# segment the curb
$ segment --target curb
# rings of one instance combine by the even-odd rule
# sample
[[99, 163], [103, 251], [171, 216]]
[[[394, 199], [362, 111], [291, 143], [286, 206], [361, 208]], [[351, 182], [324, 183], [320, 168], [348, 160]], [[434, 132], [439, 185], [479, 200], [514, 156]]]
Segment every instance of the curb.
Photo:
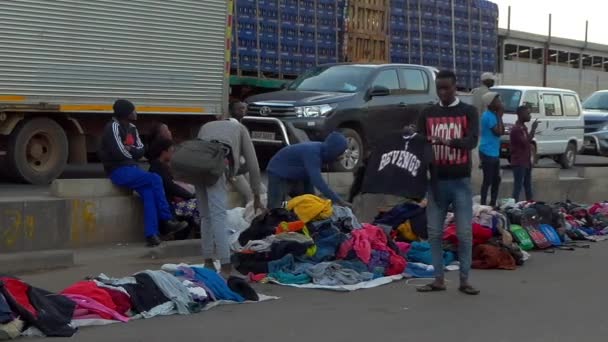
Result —
[[75, 265], [74, 260], [74, 251], [70, 250], [49, 250], [45, 251], [28, 252], [5, 254], [0, 254], [0, 273], [16, 273], [38, 271], [59, 268], [70, 267]]
[[171, 258], [184, 257], [197, 256], [201, 255], [201, 239], [191, 239], [185, 240], [164, 242], [160, 246], [150, 249], [141, 257], [145, 258], [158, 259]]

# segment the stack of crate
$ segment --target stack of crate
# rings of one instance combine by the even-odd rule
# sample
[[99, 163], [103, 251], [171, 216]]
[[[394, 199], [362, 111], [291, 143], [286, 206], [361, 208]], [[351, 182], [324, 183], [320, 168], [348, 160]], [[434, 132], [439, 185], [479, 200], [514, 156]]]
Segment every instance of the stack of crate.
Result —
[[496, 4], [485, 0], [390, 0], [390, 61], [396, 63], [404, 63], [421, 64], [441, 68], [455, 69], [459, 80], [459, 86], [466, 88], [473, 88], [479, 81], [479, 77], [482, 72], [489, 71], [494, 72], [496, 68], [496, 57], [498, 29], [497, 25], [498, 15], [498, 8]]
[[321, 64], [341, 61], [343, 36], [345, 0], [235, 0], [234, 30], [232, 46], [232, 68], [238, 75], [269, 76], [297, 76], [310, 67]]

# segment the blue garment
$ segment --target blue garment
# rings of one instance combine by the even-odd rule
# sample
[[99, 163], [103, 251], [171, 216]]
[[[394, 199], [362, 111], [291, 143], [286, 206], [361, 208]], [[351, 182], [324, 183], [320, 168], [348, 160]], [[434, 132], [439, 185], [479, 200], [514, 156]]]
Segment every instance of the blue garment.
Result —
[[425, 265], [420, 263], [412, 262], [408, 262], [407, 267], [404, 273], [414, 278], [432, 278], [434, 275], [434, 268], [431, 266]]
[[[317, 189], [326, 197], [335, 202], [340, 202], [340, 197], [327, 185], [322, 176], [321, 171], [323, 164], [335, 162], [345, 151], [347, 147], [347, 140], [342, 134], [335, 132], [328, 135], [324, 142], [308, 142], [287, 146], [280, 150], [270, 161], [267, 168], [268, 174], [291, 181], [307, 182], [313, 185]], [[277, 192], [274, 188], [278, 185], [273, 182], [269, 182], [268, 194], [272, 194]]]
[[236, 293], [229, 288], [225, 280], [216, 272], [212, 270], [206, 268], [200, 267], [190, 267], [195, 273], [196, 279], [205, 284], [213, 293], [218, 300], [225, 300], [239, 302], [244, 302], [245, 300], [242, 296]]
[[316, 246], [316, 254], [308, 259], [316, 263], [335, 260], [337, 251], [342, 243], [347, 239], [347, 236], [336, 227], [331, 220], [322, 220], [324, 221], [311, 222], [308, 226], [308, 228]]
[[472, 259], [472, 194], [470, 181], [469, 177], [460, 179], [446, 180], [438, 180], [436, 193], [429, 191], [429, 195], [427, 211], [428, 228], [429, 242], [431, 247], [432, 259], [436, 277], [444, 277], [444, 263], [443, 240], [444, 223], [450, 204], [453, 208], [456, 222], [457, 236], [459, 244], [458, 258], [460, 263], [460, 277], [467, 280], [470, 271]]
[[136, 166], [126, 166], [115, 169], [110, 175], [110, 179], [115, 185], [136, 191], [140, 196], [143, 202], [144, 210], [145, 237], [155, 236], [159, 235], [159, 221], [170, 221], [173, 217], [172, 212], [166, 198], [161, 177], [156, 174], [144, 171]]
[[481, 141], [479, 147], [479, 151], [486, 155], [490, 157], [499, 157], [500, 147], [500, 137], [494, 134], [495, 133], [491, 130], [498, 125], [498, 118], [496, 114], [490, 111], [487, 111], [483, 113], [481, 120]]
[[305, 284], [310, 283], [313, 279], [305, 272], [314, 264], [306, 263], [296, 263], [292, 254], [287, 254], [282, 258], [268, 263], [268, 269], [269, 273], [268, 276], [284, 284]]

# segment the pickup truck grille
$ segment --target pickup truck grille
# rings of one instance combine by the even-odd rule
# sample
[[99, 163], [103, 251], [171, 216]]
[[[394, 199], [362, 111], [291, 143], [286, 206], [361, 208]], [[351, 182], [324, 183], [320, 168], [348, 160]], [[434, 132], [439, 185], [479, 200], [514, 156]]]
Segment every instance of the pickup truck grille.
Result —
[[266, 105], [257, 103], [253, 103], [248, 105], [248, 111], [247, 115], [250, 116], [275, 117], [296, 116], [295, 110], [294, 106], [288, 105]]

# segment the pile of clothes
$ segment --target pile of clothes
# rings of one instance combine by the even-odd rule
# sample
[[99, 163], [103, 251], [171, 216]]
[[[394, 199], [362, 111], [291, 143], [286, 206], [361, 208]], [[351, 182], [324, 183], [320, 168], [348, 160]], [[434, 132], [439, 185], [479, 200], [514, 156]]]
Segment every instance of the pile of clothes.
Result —
[[367, 224], [360, 224], [351, 209], [332, 205], [331, 201], [322, 199], [313, 195], [304, 195], [291, 199], [285, 208], [274, 209], [254, 219], [249, 228], [241, 233], [236, 244], [232, 246], [234, 251], [233, 260], [236, 268], [243, 274], [252, 274], [256, 278], [268, 278], [283, 284], [312, 284], [332, 286], [356, 284], [384, 276], [402, 274], [406, 265], [405, 259], [398, 248], [381, 228]]
[[158, 316], [178, 314], [185, 315], [199, 312], [207, 307], [227, 301], [236, 303], [259, 300], [259, 295], [243, 278], [231, 277], [226, 281], [217, 272], [203, 267], [183, 264], [177, 265], [163, 265], [162, 270], [146, 270], [128, 277], [112, 278], [102, 274], [96, 277], [77, 282], [57, 294], [30, 285], [18, 278], [6, 276], [0, 276], [0, 340], [14, 339], [22, 335], [31, 336], [68, 337], [73, 335], [79, 327], [123, 323], [136, 319], [146, 319]]

